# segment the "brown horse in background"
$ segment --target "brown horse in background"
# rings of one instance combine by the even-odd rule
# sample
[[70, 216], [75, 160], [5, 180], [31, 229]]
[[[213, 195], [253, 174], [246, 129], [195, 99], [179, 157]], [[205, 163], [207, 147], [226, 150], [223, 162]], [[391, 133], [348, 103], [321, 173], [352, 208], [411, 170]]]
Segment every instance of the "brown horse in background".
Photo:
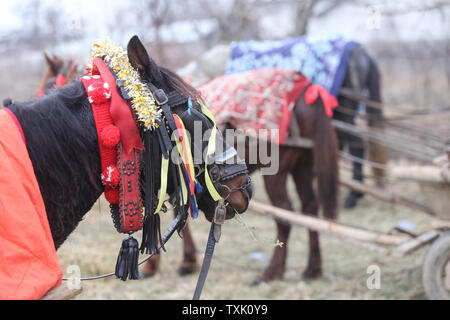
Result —
[[[44, 57], [46, 64], [46, 68], [38, 89], [34, 96], [38, 98], [39, 97], [50, 92], [50, 90], [70, 83], [75, 80], [82, 76], [82, 75], [78, 67], [78, 63], [74, 60], [70, 59], [62, 59], [59, 57], [54, 55], [53, 54], [51, 58], [47, 53], [44, 52]], [[3, 105], [7, 107], [13, 103], [13, 100], [9, 98], [5, 98], [3, 101]]]
[[59, 87], [69, 83], [81, 76], [78, 71], [78, 64], [73, 60], [64, 60], [53, 54], [51, 58], [44, 51], [44, 57], [46, 62], [47, 68], [42, 79], [41, 80], [39, 89], [37, 95], [38, 96], [45, 94], [51, 89], [55, 87]]
[[[330, 118], [326, 115], [322, 101], [319, 97], [313, 105], [306, 104], [303, 93], [297, 100], [292, 111], [292, 121], [296, 121], [302, 138], [311, 139], [314, 143], [313, 148], [304, 148], [284, 146], [280, 146], [279, 153], [279, 170], [277, 174], [263, 176], [266, 191], [272, 205], [289, 210], [294, 209], [288, 195], [287, 182], [289, 175], [293, 178], [302, 206], [302, 213], [313, 216], [318, 216], [320, 207], [326, 219], [336, 219], [338, 214], [338, 185], [339, 181], [338, 154], [338, 144], [335, 131]], [[288, 239], [291, 227], [290, 223], [275, 219], [277, 230], [276, 239], [284, 245], [275, 247], [270, 263], [265, 270], [259, 273], [253, 284], [265, 281], [270, 281], [282, 278], [285, 271], [288, 246]], [[307, 265], [302, 275], [305, 278], [313, 278], [320, 277], [322, 273], [322, 267], [319, 237], [318, 232], [309, 230], [309, 255]], [[196, 249], [187, 224], [183, 232], [183, 260], [179, 269], [181, 275], [192, 273], [196, 270]], [[250, 173], [270, 164], [249, 164], [249, 155], [257, 151], [252, 148], [248, 137], [246, 137], [245, 154], [246, 163]], [[158, 269], [160, 256], [154, 256], [143, 266], [142, 273], [147, 276], [153, 275]], [[314, 190], [313, 185], [314, 177], [317, 177], [318, 195]], [[228, 125], [228, 129], [240, 129]], [[240, 150], [236, 146], [235, 140], [235, 149]]]

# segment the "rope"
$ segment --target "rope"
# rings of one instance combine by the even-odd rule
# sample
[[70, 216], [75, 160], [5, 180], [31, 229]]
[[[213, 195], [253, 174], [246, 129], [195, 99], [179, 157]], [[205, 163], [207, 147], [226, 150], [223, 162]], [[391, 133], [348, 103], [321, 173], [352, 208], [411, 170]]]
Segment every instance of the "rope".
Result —
[[[81, 281], [85, 281], [101, 279], [109, 277], [115, 275], [115, 273], [107, 273], [109, 274], [104, 274], [97, 276], [88, 277], [84, 277], [79, 279]], [[151, 254], [145, 258], [138, 263], [138, 267], [139, 266], [150, 259], [154, 254]], [[69, 278], [64, 278], [61, 280], [67, 281], [72, 280]], [[159, 248], [159, 250], [161, 250], [163, 246], [162, 244]], [[164, 242], [164, 239], [163, 240]]]
[[[433, 141], [439, 144], [434, 147], [437, 149], [442, 150], [442, 144], [447, 144], [449, 140], [424, 129], [411, 125], [406, 126], [394, 122], [399, 121], [412, 120], [420, 116], [435, 115], [450, 112], [450, 106], [446, 106], [444, 107], [429, 109], [415, 110], [401, 115], [390, 117], [384, 117], [381, 120], [377, 119], [379, 121], [392, 128], [398, 129], [404, 132], [411, 133], [424, 138], [428, 146]], [[357, 94], [353, 91], [346, 88], [342, 88], [339, 93], [340, 95], [356, 102], [362, 102], [369, 107], [380, 110], [386, 109], [386, 105], [376, 101], [371, 100]], [[335, 111], [344, 114], [369, 120], [374, 118], [371, 114], [367, 114], [363, 115], [354, 110], [345, 107], [335, 108]]]
[[388, 137], [383, 133], [375, 130], [370, 130], [364, 129], [352, 124], [337, 120], [333, 120], [333, 124], [336, 129], [344, 131], [352, 134], [359, 135], [369, 140], [375, 141], [388, 147], [396, 151], [402, 151], [409, 154], [417, 159], [427, 162], [432, 158], [436, 157], [437, 153], [433, 150], [430, 151], [430, 148], [426, 148], [423, 144], [415, 145], [415, 149], [413, 144], [406, 143], [403, 139], [403, 141], [396, 140]]
[[[388, 118], [384, 117], [384, 118], [378, 121], [382, 123], [388, 127], [399, 129], [404, 132], [409, 132], [422, 137], [426, 140], [433, 140], [440, 144], [445, 144], [447, 140], [438, 135], [433, 134], [426, 130], [412, 125], [404, 125], [394, 122], [397, 118]], [[367, 121], [374, 118], [372, 114], [363, 114], [351, 109], [344, 107], [338, 107], [333, 111], [343, 114], [363, 119]]]
[[388, 166], [378, 163], [368, 160], [362, 158], [356, 157], [346, 152], [341, 151], [340, 154], [341, 157], [348, 160], [362, 164], [365, 164], [378, 169], [385, 170], [385, 171], [389, 170]]
[[[390, 106], [386, 106], [385, 104], [375, 101], [371, 100], [367, 98], [353, 93], [353, 91], [345, 88], [342, 88], [338, 94], [356, 102], [362, 102], [366, 105], [370, 107], [375, 109], [382, 110], [390, 108], [391, 109], [395, 109]], [[404, 118], [410, 116], [421, 116], [425, 115], [438, 114], [450, 111], [450, 106], [445, 106], [447, 107], [442, 107], [434, 109], [425, 109], [412, 111], [405, 114], [407, 115], [398, 116], [399, 119]], [[391, 118], [394, 119], [396, 118]]]
[[[106, 273], [108, 274], [104, 274], [96, 276], [89, 277], [85, 277], [78, 279], [81, 281], [86, 281], [100, 279], [106, 278], [115, 275], [115, 273]], [[166, 230], [166, 232], [162, 238], [162, 242], [159, 248], [159, 250], [161, 250], [165, 244], [170, 238], [173, 233], [168, 234]], [[149, 260], [154, 254], [149, 254], [149, 255], [138, 263], [138, 267], [139, 266]], [[71, 280], [71, 278], [64, 278], [64, 276], [62, 280], [67, 281]], [[174, 210], [174, 208], [168, 208], [167, 211]], [[177, 219], [175, 218], [174, 222]]]

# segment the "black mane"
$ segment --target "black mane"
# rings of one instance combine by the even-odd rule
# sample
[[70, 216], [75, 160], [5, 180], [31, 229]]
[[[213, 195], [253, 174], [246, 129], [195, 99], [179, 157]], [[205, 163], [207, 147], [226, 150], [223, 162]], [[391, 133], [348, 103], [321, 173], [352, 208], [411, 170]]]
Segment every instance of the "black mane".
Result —
[[61, 245], [82, 219], [84, 214], [90, 210], [103, 191], [100, 176], [101, 168], [96, 129], [92, 111], [85, 92], [83, 84], [79, 81], [75, 81], [70, 84], [54, 91], [49, 95], [37, 100], [13, 103], [8, 107], [16, 116], [22, 126], [26, 140], [28, 151], [45, 205], [56, 249]]

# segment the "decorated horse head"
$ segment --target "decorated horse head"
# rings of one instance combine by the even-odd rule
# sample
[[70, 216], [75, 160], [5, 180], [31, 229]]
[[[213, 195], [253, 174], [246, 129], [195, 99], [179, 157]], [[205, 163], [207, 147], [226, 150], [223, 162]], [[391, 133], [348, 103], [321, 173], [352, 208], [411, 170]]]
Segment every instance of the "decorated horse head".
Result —
[[49, 89], [56, 87], [60, 87], [71, 82], [76, 79], [79, 78], [80, 74], [77, 62], [71, 59], [67, 60], [64, 60], [57, 56], [53, 55], [51, 57], [46, 53], [44, 51], [44, 56], [46, 63], [46, 70], [40, 84], [40, 86], [36, 95], [39, 97], [44, 94], [48, 92]]
[[[140, 130], [144, 140], [159, 139], [162, 151], [158, 154], [162, 157], [171, 147], [164, 150], [165, 129], [169, 128], [176, 143], [177, 148], [171, 158], [176, 162], [177, 155], [182, 162], [192, 164], [191, 168], [187, 169], [193, 171], [193, 179], [199, 179], [193, 184], [201, 190], [198, 194], [198, 202], [208, 221], [212, 221], [215, 207], [210, 207], [221, 199], [232, 206], [227, 206], [227, 219], [232, 218], [236, 212], [242, 213], [247, 209], [252, 189], [245, 162], [239, 158], [233, 147], [229, 145], [215, 126], [214, 116], [210, 112], [201, 99], [200, 93], [167, 68], [157, 66], [148, 54], [140, 41], [137, 37], [133, 37], [128, 44], [128, 52], [129, 60], [134, 69], [138, 70], [155, 98], [156, 103], [162, 105], [160, 110], [163, 117], [166, 121], [165, 125], [159, 125], [156, 130], [150, 131]], [[197, 127], [203, 135], [201, 139], [195, 139], [194, 131]], [[174, 114], [175, 122], [170, 121], [170, 113]], [[183, 159], [188, 156], [190, 159]], [[191, 155], [196, 157], [191, 159]]]
[[[150, 57], [137, 36], [130, 40], [126, 51], [108, 40], [94, 45], [92, 52], [92, 68], [87, 75], [53, 91], [39, 99], [13, 103], [1, 113], [0, 119], [17, 127], [16, 142], [27, 146], [20, 168], [29, 168], [33, 175], [11, 180], [3, 189], [23, 190], [28, 196], [34, 190], [33, 199], [40, 199], [49, 224], [47, 238], [52, 239], [56, 249], [64, 242], [103, 192], [110, 205], [113, 221], [117, 231], [128, 235], [121, 245], [115, 275], [123, 280], [138, 278], [137, 261], [139, 253], [157, 254], [164, 245], [160, 232], [159, 213], [166, 210], [169, 202], [177, 217], [167, 232], [181, 231], [189, 215], [195, 219], [201, 209], [209, 221], [229, 219], [247, 209], [251, 194], [251, 184], [246, 167], [232, 147], [228, 146], [215, 127], [214, 118], [202, 101], [197, 91], [172, 72], [156, 64]], [[23, 196], [20, 201], [11, 201], [0, 214], [15, 212], [29, 201], [29, 207], [36, 211], [36, 203]], [[194, 128], [201, 128], [205, 141], [190, 141]], [[25, 241], [21, 248], [35, 256], [35, 242]], [[193, 148], [205, 148], [201, 160], [193, 163]], [[22, 230], [17, 221], [21, 219], [18, 212], [9, 224], [18, 230]], [[130, 235], [141, 229], [143, 234], [141, 245]], [[1, 144], [12, 143], [12, 139], [0, 139]], [[28, 211], [24, 222], [32, 216]], [[25, 277], [34, 276], [28, 272]], [[8, 261], [14, 265], [18, 261]], [[45, 278], [44, 271], [39, 276]]]

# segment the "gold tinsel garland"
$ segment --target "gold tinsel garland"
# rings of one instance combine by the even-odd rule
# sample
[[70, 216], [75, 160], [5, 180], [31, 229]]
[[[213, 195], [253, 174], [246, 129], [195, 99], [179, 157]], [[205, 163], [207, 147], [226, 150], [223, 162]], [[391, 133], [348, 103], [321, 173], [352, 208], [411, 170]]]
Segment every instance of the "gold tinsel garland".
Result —
[[118, 79], [122, 81], [125, 88], [130, 99], [131, 106], [136, 113], [139, 121], [146, 130], [152, 129], [158, 127], [156, 121], [160, 116], [161, 110], [157, 105], [149, 89], [140, 79], [140, 74], [132, 66], [129, 61], [127, 53], [122, 47], [113, 43], [108, 37], [104, 42], [98, 42], [94, 44], [91, 53], [91, 58], [93, 59], [97, 57], [102, 58], [105, 63]]

